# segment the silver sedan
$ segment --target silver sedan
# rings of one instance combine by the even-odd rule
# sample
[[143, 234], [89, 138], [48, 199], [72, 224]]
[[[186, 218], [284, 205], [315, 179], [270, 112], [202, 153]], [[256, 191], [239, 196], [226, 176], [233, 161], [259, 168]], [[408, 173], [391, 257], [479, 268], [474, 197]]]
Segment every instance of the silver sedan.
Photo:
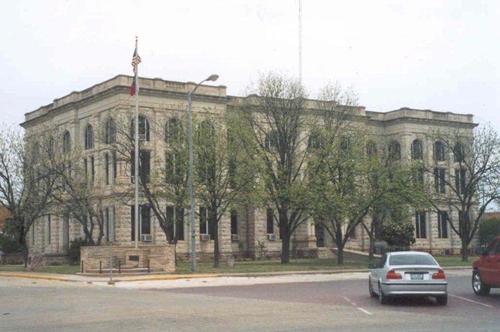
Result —
[[391, 252], [384, 255], [378, 264], [370, 265], [369, 283], [369, 291], [371, 296], [378, 297], [380, 303], [385, 304], [390, 297], [405, 296], [421, 296], [419, 297], [431, 296], [436, 298], [438, 304], [443, 305], [447, 305], [447, 278], [443, 270], [437, 262], [430, 254], [421, 252], [409, 251], [402, 252]]

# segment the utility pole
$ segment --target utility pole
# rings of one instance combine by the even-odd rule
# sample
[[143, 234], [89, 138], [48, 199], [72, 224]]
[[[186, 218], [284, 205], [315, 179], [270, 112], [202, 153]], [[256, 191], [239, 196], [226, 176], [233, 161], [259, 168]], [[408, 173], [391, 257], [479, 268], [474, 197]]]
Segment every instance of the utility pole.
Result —
[[189, 218], [190, 216], [191, 239], [191, 270], [193, 273], [196, 272], [196, 241], [195, 212], [195, 204], [193, 188], [193, 151], [192, 108], [192, 96], [201, 84], [207, 81], [216, 81], [220, 77], [216, 74], [213, 74], [199, 83], [190, 91], [188, 93], [188, 138], [189, 156], [188, 179], [188, 186], [190, 201], [190, 211]]

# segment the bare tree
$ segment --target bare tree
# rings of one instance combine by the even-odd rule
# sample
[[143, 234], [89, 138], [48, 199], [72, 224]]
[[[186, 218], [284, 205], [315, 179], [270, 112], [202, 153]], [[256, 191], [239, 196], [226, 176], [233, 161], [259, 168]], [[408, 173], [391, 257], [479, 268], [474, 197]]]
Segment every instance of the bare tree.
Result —
[[[457, 130], [447, 133], [438, 132], [433, 135], [434, 142], [434, 168], [426, 170], [434, 176], [434, 194], [429, 195], [432, 206], [438, 212], [447, 212], [449, 226], [461, 238], [462, 254], [462, 261], [468, 261], [468, 249], [478, 229], [481, 218], [488, 207], [500, 197], [500, 137], [494, 129], [488, 126], [476, 128], [472, 136], [463, 130]], [[446, 172], [449, 168], [453, 169], [447, 176]], [[442, 211], [442, 206], [446, 206], [447, 211]]]
[[35, 138], [24, 138], [20, 132], [8, 127], [0, 132], [0, 204], [9, 211], [12, 225], [15, 231], [17, 240], [24, 250], [25, 265], [27, 262], [28, 253], [26, 241], [26, 236], [35, 221], [42, 216], [47, 213], [47, 208], [50, 204], [51, 195], [54, 189], [57, 179], [53, 172], [52, 161], [53, 146], [50, 131], [46, 131]]
[[104, 228], [105, 220], [103, 212], [103, 198], [101, 194], [95, 190], [96, 183], [95, 172], [95, 163], [94, 156], [86, 156], [81, 149], [73, 149], [73, 151], [61, 154], [60, 157], [54, 158], [55, 162], [53, 171], [56, 175], [58, 179], [57, 184], [52, 194], [52, 201], [51, 210], [62, 217], [71, 217], [81, 225], [85, 238], [85, 242], [91, 245], [100, 245], [104, 236]]
[[[139, 179], [140, 193], [147, 202], [166, 237], [168, 243], [176, 244], [179, 237], [185, 214], [184, 208], [187, 204], [188, 153], [186, 139], [186, 127], [183, 118], [173, 116], [168, 118], [164, 123], [149, 121], [145, 116], [139, 116], [139, 147], [140, 151], [139, 166]], [[116, 154], [116, 159], [128, 166], [131, 176], [131, 185], [134, 181], [134, 146], [135, 142], [132, 122], [126, 121], [116, 122], [116, 138], [111, 144], [112, 149]], [[147, 145], [150, 140], [156, 140], [163, 137], [163, 149], [156, 149], [163, 152], [163, 156], [154, 154]], [[131, 198], [133, 192], [130, 184], [121, 189]]]

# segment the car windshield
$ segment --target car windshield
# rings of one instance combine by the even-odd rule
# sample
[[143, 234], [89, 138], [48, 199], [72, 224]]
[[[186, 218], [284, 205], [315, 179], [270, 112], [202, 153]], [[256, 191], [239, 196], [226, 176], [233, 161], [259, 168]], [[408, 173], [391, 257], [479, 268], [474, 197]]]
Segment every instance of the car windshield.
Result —
[[403, 255], [392, 255], [390, 256], [389, 265], [393, 266], [396, 265], [437, 265], [436, 261], [430, 256], [426, 255], [416, 254], [405, 254]]

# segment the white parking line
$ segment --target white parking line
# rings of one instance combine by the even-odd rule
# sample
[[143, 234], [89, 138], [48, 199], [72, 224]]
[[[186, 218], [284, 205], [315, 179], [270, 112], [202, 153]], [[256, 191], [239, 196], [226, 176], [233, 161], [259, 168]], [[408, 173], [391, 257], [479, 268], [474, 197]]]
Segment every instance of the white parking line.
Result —
[[348, 302], [357, 309], [364, 313], [368, 315], [373, 315], [372, 313], [365, 309], [356, 305], [357, 304], [348, 298], [349, 297], [343, 296], [344, 300], [346, 300]]
[[357, 307], [357, 309], [363, 312], [368, 315], [372, 315], [372, 313], [360, 307]]
[[483, 303], [476, 301], [463, 297], [451, 294], [448, 294], [452, 297], [454, 297], [468, 302], [476, 304], [490, 308], [493, 308], [493, 306]]

